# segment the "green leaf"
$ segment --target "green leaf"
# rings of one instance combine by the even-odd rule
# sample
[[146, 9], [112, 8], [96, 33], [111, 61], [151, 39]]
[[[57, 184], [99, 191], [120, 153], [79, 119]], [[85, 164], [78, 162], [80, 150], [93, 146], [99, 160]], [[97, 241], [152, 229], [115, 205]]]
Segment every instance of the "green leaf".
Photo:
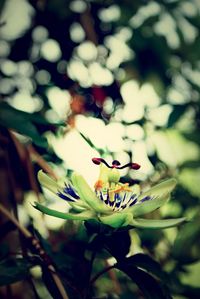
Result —
[[30, 118], [33, 123], [35, 123], [49, 126], [53, 125], [52, 126], [60, 127], [58, 126], [66, 126], [66, 123], [61, 121], [59, 122], [50, 122], [40, 114], [38, 113], [32, 113], [34, 114], [30, 114]]
[[5, 259], [9, 254], [9, 247], [7, 243], [5, 243], [1, 242], [0, 251], [0, 261]]
[[106, 250], [108, 250], [110, 254], [116, 258], [118, 260], [124, 259], [126, 256], [128, 254], [131, 243], [130, 236], [128, 231], [117, 231], [109, 236], [105, 236], [104, 241], [105, 246]]
[[149, 256], [145, 254], [140, 253], [129, 257], [128, 259], [127, 257], [127, 263], [134, 266], [141, 268], [151, 273], [156, 276], [163, 281], [165, 281], [169, 280], [169, 275], [165, 272], [162, 269], [161, 265], [156, 261]]
[[19, 258], [15, 258], [17, 259], [10, 259], [4, 260], [1, 262], [0, 263], [0, 286], [8, 285], [27, 278], [29, 275], [29, 269], [30, 269], [32, 265], [25, 259]]
[[173, 127], [176, 122], [181, 118], [188, 107], [188, 104], [184, 104], [186, 105], [173, 105], [173, 110], [170, 115], [169, 117], [167, 126], [168, 128]]
[[170, 299], [171, 297], [169, 294], [162, 285], [162, 283], [158, 281], [152, 276], [146, 272], [132, 265], [130, 265], [129, 260], [128, 262], [127, 259], [124, 261], [116, 264], [116, 268], [117, 268], [125, 273], [131, 278], [133, 282], [135, 282], [144, 295], [144, 298], [149, 299]]
[[185, 222], [186, 220], [184, 217], [183, 218], [167, 219], [160, 220], [142, 219], [133, 219], [132, 221], [132, 225], [139, 228], [157, 229], [161, 229], [168, 228], [179, 225], [181, 223]]
[[192, 221], [186, 224], [179, 232], [176, 239], [175, 240], [174, 245], [172, 249], [172, 253], [175, 258], [182, 264], [192, 263], [200, 258], [200, 253], [199, 249], [200, 243], [200, 224], [199, 213], [196, 218]]
[[96, 149], [96, 148], [92, 141], [82, 133], [80, 131], [79, 133], [82, 137], [88, 144], [90, 147]]
[[111, 234], [114, 230], [113, 228], [100, 222], [96, 219], [91, 219], [86, 221], [85, 220], [84, 224], [87, 230], [88, 235], [99, 234], [99, 235], [102, 234], [106, 235], [107, 234]]
[[[67, 245], [70, 247], [75, 245], [76, 247], [71, 253], [64, 247], [61, 251], [54, 253], [53, 261], [54, 261], [60, 277], [62, 277], [63, 284], [67, 288], [67, 292], [70, 298], [82, 299], [86, 288], [87, 288], [88, 279], [88, 275], [90, 270], [90, 262], [84, 257], [84, 253], [85, 246], [84, 242], [80, 241], [80, 244], [77, 239], [75, 244], [71, 239], [72, 244], [68, 239]], [[66, 242], [65, 245], [66, 247]]]
[[46, 138], [42, 137], [33, 123], [31, 118], [31, 114], [29, 113], [23, 112], [16, 109], [10, 106], [6, 103], [0, 103], [0, 125], [1, 125], [7, 128], [12, 129], [21, 134], [29, 137], [38, 145], [42, 147], [47, 147], [48, 145]]
[[60, 212], [49, 208], [37, 202], [35, 202], [35, 206], [34, 207], [43, 213], [48, 215], [63, 219], [70, 220], [87, 220], [93, 218], [95, 218], [94, 213], [93, 215], [92, 211], [86, 211], [79, 213], [71, 213], [65, 212], [67, 213]]

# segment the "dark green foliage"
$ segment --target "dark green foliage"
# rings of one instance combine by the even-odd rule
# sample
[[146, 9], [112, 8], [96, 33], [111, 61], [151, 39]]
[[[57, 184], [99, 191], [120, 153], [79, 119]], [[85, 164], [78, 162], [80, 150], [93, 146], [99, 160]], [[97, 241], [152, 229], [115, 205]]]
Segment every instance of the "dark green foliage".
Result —
[[145, 298], [150, 299], [168, 299], [172, 298], [168, 292], [161, 285], [161, 284], [157, 282], [155, 278], [154, 278], [146, 272], [129, 264], [129, 261], [126, 265], [126, 260], [125, 262], [117, 264], [117, 268], [125, 273], [137, 284], [139, 288], [142, 292]]
[[0, 263], [0, 286], [8, 285], [16, 282], [19, 281], [26, 279], [30, 274], [29, 275], [29, 270], [32, 265], [30, 263], [27, 259], [17, 258], [10, 258], [8, 259], [2, 260]]
[[[14, 108], [5, 103], [1, 102], [3, 103], [0, 103], [0, 125], [7, 128], [10, 128], [19, 133], [26, 136], [30, 137], [36, 145], [43, 147], [47, 147], [47, 139], [42, 136], [41, 136], [39, 131], [38, 130], [37, 125], [41, 125], [51, 128], [54, 124], [47, 122], [47, 120], [39, 114], [36, 113], [32, 114], [21, 111]], [[63, 125], [63, 123], [59, 123], [61, 124], [55, 124], [58, 125]]]
[[182, 228], [177, 236], [177, 237], [174, 244], [172, 252], [176, 259], [182, 264], [189, 264], [199, 260], [200, 256], [199, 248], [200, 242], [200, 224], [199, 215], [197, 215], [194, 220], [192, 220], [183, 227]]
[[1, 103], [0, 110], [0, 125], [9, 128], [11, 128], [21, 134], [30, 137], [34, 142], [40, 146], [45, 147], [47, 146], [47, 142], [45, 138], [41, 137], [36, 127], [32, 121], [33, 121], [32, 115], [25, 112], [19, 111], [15, 109], [4, 103]]
[[130, 257], [126, 259], [126, 264], [129, 266], [133, 266], [141, 268], [146, 271], [149, 272], [159, 278], [160, 280], [165, 281], [167, 282], [169, 279], [169, 275], [163, 271], [161, 265], [152, 258], [150, 256], [143, 254], [137, 254], [135, 255]]
[[182, 117], [188, 107], [188, 105], [173, 105], [173, 110], [169, 117], [167, 127], [169, 127], [169, 128], [174, 126], [177, 121]]

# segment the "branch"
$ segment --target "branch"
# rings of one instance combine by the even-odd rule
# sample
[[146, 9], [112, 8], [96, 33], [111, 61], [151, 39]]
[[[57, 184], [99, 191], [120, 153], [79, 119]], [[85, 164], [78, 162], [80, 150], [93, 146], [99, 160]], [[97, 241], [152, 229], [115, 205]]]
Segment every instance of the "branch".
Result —
[[42, 157], [35, 149], [30, 143], [27, 148], [27, 149], [33, 160], [35, 160], [36, 163], [46, 172], [53, 178], [56, 180], [58, 179], [57, 175], [55, 173], [52, 169], [48, 164]]
[[41, 258], [46, 265], [51, 274], [54, 281], [63, 299], [69, 299], [69, 298], [59, 277], [56, 272], [56, 270], [53, 264], [52, 263], [50, 258], [46, 253], [42, 247], [40, 243], [26, 228], [22, 226], [14, 216], [0, 203], [0, 212], [10, 220], [17, 228], [28, 241], [31, 241], [31, 244], [35, 250]]

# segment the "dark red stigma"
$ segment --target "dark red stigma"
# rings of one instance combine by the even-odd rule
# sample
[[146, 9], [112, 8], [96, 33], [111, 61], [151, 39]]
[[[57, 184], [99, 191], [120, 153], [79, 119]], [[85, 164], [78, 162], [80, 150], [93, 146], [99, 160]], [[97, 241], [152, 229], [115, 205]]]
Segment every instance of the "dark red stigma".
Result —
[[103, 159], [99, 158], [92, 158], [93, 163], [97, 165], [101, 164], [102, 161], [101, 160]]
[[112, 163], [112, 168], [118, 168], [120, 164], [121, 163], [117, 160], [114, 160]]
[[93, 163], [97, 165], [100, 165], [102, 163], [104, 164], [109, 168], [123, 169], [127, 167], [132, 168], [130, 169], [138, 170], [141, 166], [139, 164], [135, 163], [129, 163], [122, 166], [119, 165], [121, 165], [119, 161], [118, 160], [114, 160], [111, 167], [104, 159], [100, 158], [92, 158]]

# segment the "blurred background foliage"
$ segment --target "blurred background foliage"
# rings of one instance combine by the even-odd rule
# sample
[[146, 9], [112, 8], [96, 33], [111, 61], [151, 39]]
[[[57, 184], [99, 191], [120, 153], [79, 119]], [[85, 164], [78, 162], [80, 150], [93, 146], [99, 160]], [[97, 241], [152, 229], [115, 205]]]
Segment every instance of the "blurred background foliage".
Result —
[[[68, 210], [67, 204], [54, 198], [45, 190], [41, 190], [36, 178], [37, 171], [42, 168], [54, 177], [70, 174], [72, 170], [77, 170], [84, 175], [91, 184], [95, 182], [98, 169], [91, 164], [91, 157], [100, 155], [108, 160], [117, 159], [126, 164], [131, 160], [142, 165], [138, 172], [123, 171], [126, 181], [137, 182], [147, 186], [169, 177], [177, 177], [178, 185], [169, 204], [151, 216], [174, 217], [186, 216], [193, 221], [184, 226], [160, 231], [138, 230], [113, 241], [114, 247], [129, 255], [146, 253], [157, 260], [168, 275], [167, 284], [175, 299], [200, 298], [199, 276], [200, 272], [200, 218], [199, 197], [200, 167], [199, 163], [200, 95], [200, 2], [196, 0], [125, 1], [111, 0], [48, 0], [1, 0], [0, 45], [0, 161], [0, 200], [7, 209], [13, 211], [20, 223], [34, 231], [62, 273], [68, 289], [71, 298], [81, 298], [80, 292], [85, 284], [85, 269], [89, 267], [87, 258], [88, 236], [81, 224], [59, 220], [39, 213], [30, 203], [45, 198], [51, 208]], [[44, 284], [54, 298], [59, 298], [50, 287], [51, 283], [46, 272], [22, 260], [9, 260], [14, 256], [27, 255], [23, 240], [9, 221], [1, 215], [0, 280], [0, 293], [2, 298], [51, 298]], [[120, 271], [111, 271], [96, 279], [93, 290], [93, 298], [143, 298], [136, 285]], [[113, 263], [109, 250], [99, 250], [94, 265], [94, 274]], [[136, 277], [140, 277], [140, 273], [135, 272]], [[116, 257], [112, 248], [112, 255]], [[159, 277], [158, 272], [153, 274]]]

